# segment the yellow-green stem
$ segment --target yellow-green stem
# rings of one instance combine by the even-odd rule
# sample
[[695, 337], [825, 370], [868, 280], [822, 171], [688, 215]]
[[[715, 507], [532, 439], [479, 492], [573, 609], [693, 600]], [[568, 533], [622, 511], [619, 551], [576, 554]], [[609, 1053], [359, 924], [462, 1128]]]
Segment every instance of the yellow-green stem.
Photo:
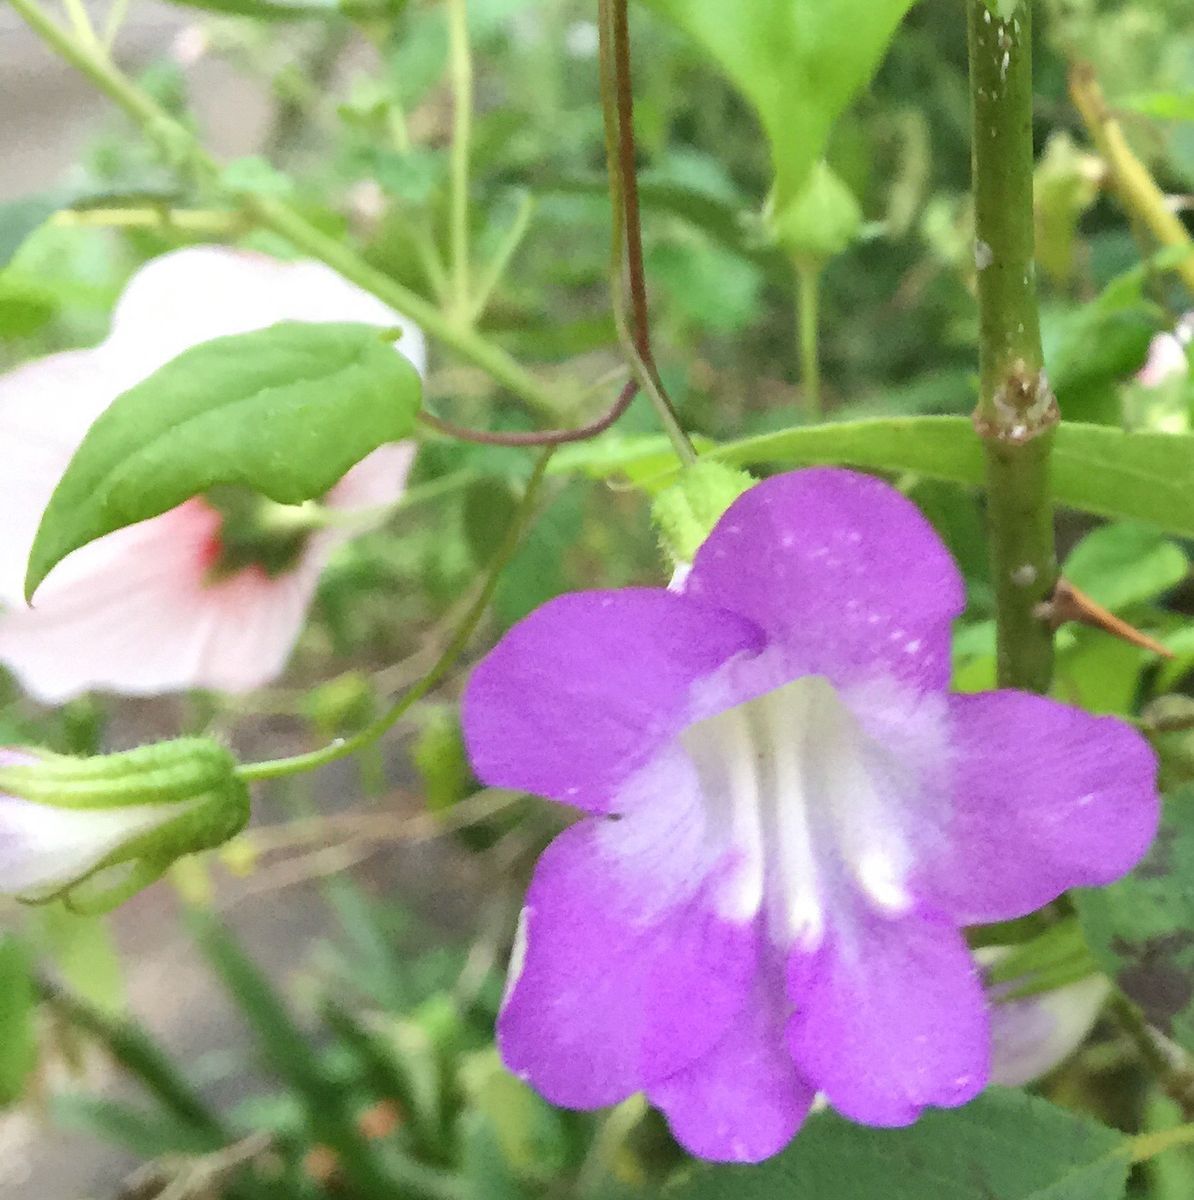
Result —
[[1059, 416], [1044, 369], [1035, 288], [1033, 188], [1031, 5], [1023, 2], [1006, 21], [995, 16], [983, 0], [968, 0], [972, 119], [972, 158], [976, 232], [975, 257], [980, 318], [980, 398], [974, 421], [986, 451], [988, 510], [998, 635], [998, 678], [1001, 685], [1042, 692], [1049, 689], [1053, 667], [1053, 633], [1042, 608], [1052, 594], [1057, 575], [1050, 487], [1051, 431]]
[[333, 742], [318, 750], [288, 758], [241, 765], [236, 772], [245, 781], [267, 780], [301, 774], [350, 756], [370, 746], [380, 738], [419, 700], [430, 692], [450, 671], [466, 648], [489, 605], [505, 567], [515, 552], [532, 517], [547, 465], [553, 452], [549, 449], [541, 453], [518, 510], [511, 522], [489, 568], [483, 585], [461, 621], [448, 645], [428, 672], [405, 692], [380, 716], [351, 737]]
[[1192, 255], [1175, 264], [1174, 270], [1181, 276], [1190, 292], [1194, 292], [1194, 242], [1182, 221], [1170, 207], [1164, 194], [1145, 165], [1133, 152], [1124, 135], [1119, 122], [1109, 111], [1092, 68], [1084, 63], [1072, 67], [1069, 84], [1071, 96], [1091, 137], [1110, 171], [1118, 195], [1128, 214], [1145, 224], [1162, 246], [1190, 249]]
[[451, 153], [451, 250], [455, 311], [463, 321], [471, 321], [472, 311], [469, 224], [469, 187], [473, 108], [473, 68], [467, 17], [467, 0], [448, 0], [451, 79], [454, 111]]
[[805, 413], [810, 419], [817, 420], [822, 414], [819, 350], [819, 316], [820, 266], [798, 262], [795, 266], [797, 282], [798, 334], [801, 374]]
[[[326, 234], [282, 199], [246, 192], [235, 198], [255, 221], [291, 242], [296, 248], [328, 264], [352, 282], [375, 295], [437, 339], [490, 374], [492, 378], [546, 416], [554, 416], [560, 407], [556, 389], [544, 386], [499, 347], [461, 322], [450, 320], [431, 303], [363, 260], [351, 247]], [[145, 135], [174, 166], [212, 185], [220, 186], [220, 167], [189, 131], [132, 82], [97, 46], [87, 46], [46, 15], [36, 0], [9, 0], [13, 8], [48, 45], [115, 102], [139, 125]]]

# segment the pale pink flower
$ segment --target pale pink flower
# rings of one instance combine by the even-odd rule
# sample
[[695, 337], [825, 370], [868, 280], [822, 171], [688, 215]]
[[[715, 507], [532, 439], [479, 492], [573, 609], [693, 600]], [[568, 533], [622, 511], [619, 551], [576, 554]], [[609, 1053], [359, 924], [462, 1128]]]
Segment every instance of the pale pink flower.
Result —
[[[94, 349], [65, 352], [26, 364], [0, 378], [0, 442], [5, 448], [5, 470], [0, 475], [0, 599], [7, 607], [0, 617], [0, 658], [33, 697], [57, 703], [94, 688], [141, 696], [197, 687], [238, 693], [264, 684], [281, 672], [300, 632], [321, 571], [335, 547], [353, 534], [333, 527], [310, 534], [289, 569], [270, 573], [258, 564], [213, 574], [221, 555], [222, 515], [200, 497], [157, 517], [111, 534], [74, 552], [51, 573], [28, 608], [22, 598], [26, 560], [41, 514], [64, 469], [94, 420], [117, 396], [193, 345], [225, 335], [249, 332], [283, 321], [355, 321], [405, 329], [399, 348], [423, 373], [426, 359], [422, 335], [379, 301], [318, 262], [284, 263], [257, 253], [207, 245], [179, 250], [150, 262], [135, 275], [117, 305], [109, 337]], [[350, 470], [323, 500], [327, 506], [347, 510], [372, 508], [398, 500], [414, 453], [411, 444], [384, 445]]]
[[1169, 379], [1186, 374], [1189, 368], [1186, 349], [1194, 332], [1194, 314], [1186, 314], [1178, 323], [1174, 331], [1157, 334], [1151, 341], [1146, 361], [1137, 374], [1136, 381], [1147, 387], [1156, 387]]

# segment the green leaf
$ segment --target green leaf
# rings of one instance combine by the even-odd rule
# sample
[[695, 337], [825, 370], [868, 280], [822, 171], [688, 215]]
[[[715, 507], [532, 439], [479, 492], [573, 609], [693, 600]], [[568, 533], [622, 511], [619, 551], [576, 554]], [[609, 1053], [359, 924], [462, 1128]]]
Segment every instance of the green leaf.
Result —
[[885, 1130], [856, 1126], [828, 1112], [813, 1117], [786, 1151], [758, 1167], [711, 1167], [696, 1171], [689, 1179], [666, 1193], [670, 1200], [894, 1200], [1116, 1200], [1124, 1194], [1130, 1159], [1130, 1143], [1122, 1136], [1098, 1124], [1023, 1093], [994, 1088], [964, 1108], [949, 1112], [930, 1110], [912, 1128]]
[[1116, 107], [1122, 109], [1130, 109], [1152, 117], [1165, 120], [1194, 121], [1194, 90], [1182, 92], [1160, 92], [1136, 94], [1118, 98], [1115, 102]]
[[33, 965], [28, 947], [13, 934], [0, 935], [0, 1106], [7, 1106], [21, 1099], [26, 1083], [36, 1064], [37, 1054], [35, 1026], [35, 993], [32, 975]]
[[78, 915], [59, 901], [35, 910], [40, 936], [64, 981], [75, 995], [109, 1016], [119, 1016], [126, 1008], [124, 973], [109, 922], [106, 917]]
[[815, 162], [822, 157], [833, 123], [857, 93], [866, 86], [880, 62], [891, 37], [913, 0], [754, 0], [750, 3], [729, 3], [725, 0], [644, 0], [648, 6], [669, 19], [702, 46], [754, 106], [771, 141], [776, 177], [775, 205], [779, 212], [795, 198]]
[[1194, 787], [1186, 785], [1167, 796], [1161, 830], [1147, 857], [1129, 876], [1105, 888], [1072, 892], [1090, 945], [1101, 966], [1113, 977], [1125, 994], [1138, 1004], [1151, 1024], [1189, 1050], [1194, 1050]]
[[13, 258], [26, 239], [60, 209], [61, 197], [46, 196], [28, 197], [0, 204], [0, 270], [4, 269]]
[[[1144, 521], [1179, 536], [1194, 536], [1194, 436], [1181, 434], [1129, 433], [1110, 427], [1063, 422], [1056, 430], [1052, 463], [1055, 500], [1065, 506], [1099, 515]], [[896, 472], [910, 471], [932, 478], [981, 487], [985, 473], [982, 447], [967, 417], [930, 416], [926, 417], [864, 420], [793, 428], [722, 445], [712, 455], [719, 460], [737, 465], [843, 464], [868, 469]]]
[[413, 428], [422, 390], [417, 371], [389, 346], [377, 328], [358, 324], [313, 324], [286, 322], [252, 333], [221, 338], [191, 348], [115, 400], [91, 428], [50, 499], [31, 552], [26, 587], [30, 597], [56, 563], [76, 549], [105, 534], [162, 513], [220, 484], [242, 484], [283, 505], [319, 498], [355, 464], [380, 445], [407, 437]]
[[1066, 558], [1062, 572], [1068, 580], [1108, 609], [1118, 611], [1158, 597], [1183, 581], [1189, 572], [1189, 562], [1183, 550], [1153, 529], [1120, 521], [1096, 529], [1082, 539]]

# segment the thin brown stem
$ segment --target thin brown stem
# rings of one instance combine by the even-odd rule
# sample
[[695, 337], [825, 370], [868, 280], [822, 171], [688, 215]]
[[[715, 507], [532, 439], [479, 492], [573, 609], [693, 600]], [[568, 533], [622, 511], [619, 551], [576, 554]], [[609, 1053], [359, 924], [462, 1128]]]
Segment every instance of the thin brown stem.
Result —
[[[650, 340], [650, 327], [641, 234], [641, 212], [637, 183], [636, 152], [633, 127], [633, 97], [627, 0], [599, 0], [600, 78], [612, 215], [611, 260], [611, 301], [622, 347], [639, 383], [650, 400], [683, 465], [695, 463], [696, 452], [655, 369]], [[627, 286], [632, 300], [629, 320], [624, 311]]]
[[612, 16], [614, 75], [618, 122], [618, 151], [621, 179], [626, 271], [631, 303], [632, 330], [636, 347], [645, 364], [653, 371], [654, 363], [650, 338], [650, 325], [641, 230], [641, 208], [638, 190], [630, 41], [628, 19], [628, 0], [615, 0]]
[[639, 390], [638, 380], [632, 379], [625, 385], [614, 404], [599, 418], [577, 429], [499, 433], [456, 425], [424, 410], [419, 413], [419, 421], [431, 428], [454, 439], [487, 445], [523, 448], [545, 446], [557, 446], [584, 441], [595, 437], [615, 424], [629, 407]]

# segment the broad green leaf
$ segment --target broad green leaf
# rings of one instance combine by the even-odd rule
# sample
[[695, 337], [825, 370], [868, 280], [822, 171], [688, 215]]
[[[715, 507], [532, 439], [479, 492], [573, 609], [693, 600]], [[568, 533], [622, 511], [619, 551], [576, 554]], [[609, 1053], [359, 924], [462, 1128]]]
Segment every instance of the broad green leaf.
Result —
[[35, 999], [32, 958], [26, 945], [12, 934], [0, 935], [0, 1106], [11, 1105], [21, 1098], [28, 1078], [36, 1064]]
[[[1059, 504], [1093, 514], [1143, 521], [1180, 537], [1194, 537], [1194, 434], [1129, 433], [1112, 427], [1063, 422], [1056, 431], [1053, 458], [1054, 497]], [[717, 460], [740, 466], [844, 465], [891, 473], [913, 472], [926, 478], [982, 487], [985, 475], [982, 447], [968, 418], [948, 416], [869, 419], [791, 428], [721, 445], [707, 453]], [[601, 440], [559, 453], [550, 468], [561, 473], [577, 469], [599, 479], [622, 475], [654, 492], [671, 481], [678, 466], [675, 457], [660, 439], [621, 438]]]
[[[1094, 514], [1143, 521], [1180, 536], [1194, 536], [1194, 435], [1129, 433], [1111, 427], [1062, 422], [1056, 432], [1053, 457], [1053, 492], [1059, 504]], [[862, 468], [897, 472], [910, 471], [932, 478], [980, 487], [984, 479], [983, 449], [967, 417], [929, 417], [866, 420], [795, 428], [723, 445], [712, 453], [717, 459], [737, 465], [845, 464]]]
[[1188, 1050], [1194, 1050], [1194, 787], [1185, 786], [1167, 796], [1161, 830], [1148, 856], [1129, 876], [1105, 888], [1073, 893], [1089, 943], [1102, 967], [1114, 978], [1122, 990], [1141, 1007], [1148, 1021]]
[[775, 207], [778, 213], [797, 196], [812, 167], [822, 156], [833, 123], [857, 93], [870, 81], [898, 24], [912, 5], [913, 0], [754, 0], [728, 4], [727, 0], [645, 0], [646, 5], [667, 18], [700, 44], [756, 109], [771, 143], [776, 176]]
[[54, 566], [74, 550], [107, 533], [160, 514], [220, 484], [244, 485], [281, 504], [297, 504], [323, 495], [350, 468], [378, 446], [406, 437], [412, 430], [421, 395], [419, 377], [410, 363], [387, 344], [383, 330], [360, 324], [311, 324], [287, 322], [256, 332], [217, 339], [188, 350], [115, 400], [93, 425], [52, 495], [31, 551], [26, 586], [30, 597]]
[[705, 1167], [666, 1193], [670, 1200], [951, 1200], [1116, 1200], [1123, 1195], [1130, 1161], [1129, 1140], [1107, 1128], [1024, 1093], [995, 1088], [959, 1111], [928, 1110], [914, 1127], [886, 1130], [856, 1126], [828, 1112], [813, 1117], [786, 1151], [758, 1167]]

